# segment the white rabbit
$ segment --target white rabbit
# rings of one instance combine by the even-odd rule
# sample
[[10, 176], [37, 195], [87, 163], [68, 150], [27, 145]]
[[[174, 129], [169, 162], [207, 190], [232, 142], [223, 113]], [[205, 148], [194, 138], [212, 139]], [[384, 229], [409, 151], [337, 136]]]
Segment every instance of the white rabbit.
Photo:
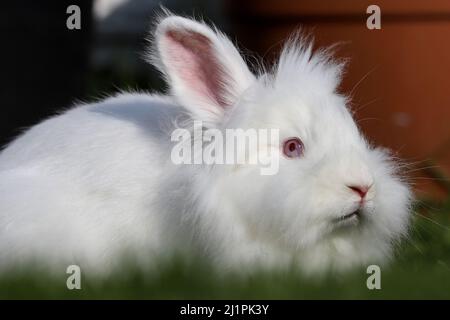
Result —
[[[170, 95], [126, 93], [96, 103], [80, 105], [32, 127], [5, 148], [0, 155], [0, 268], [13, 267], [34, 261], [50, 267], [65, 269], [67, 265], [78, 264], [84, 269], [105, 272], [113, 270], [125, 253], [135, 255], [144, 265], [158, 257], [179, 253], [198, 252], [222, 269], [280, 268], [295, 266], [307, 272], [347, 269], [372, 263], [384, 263], [392, 254], [393, 245], [408, 232], [411, 192], [396, 174], [395, 165], [385, 152], [371, 147], [361, 135], [346, 105], [347, 99], [336, 92], [342, 74], [342, 64], [334, 62], [326, 50], [313, 53], [311, 43], [300, 40], [288, 41], [274, 69], [256, 76], [251, 72], [235, 47], [224, 35], [200, 22], [168, 14], [157, 23], [150, 60], [164, 75], [170, 90]], [[202, 120], [205, 128], [227, 129], [240, 128], [278, 128], [281, 136], [275, 145], [266, 146], [279, 154], [279, 172], [273, 175], [261, 175], [258, 165], [176, 165], [171, 160], [171, 133], [180, 126], [190, 129], [193, 120]]]

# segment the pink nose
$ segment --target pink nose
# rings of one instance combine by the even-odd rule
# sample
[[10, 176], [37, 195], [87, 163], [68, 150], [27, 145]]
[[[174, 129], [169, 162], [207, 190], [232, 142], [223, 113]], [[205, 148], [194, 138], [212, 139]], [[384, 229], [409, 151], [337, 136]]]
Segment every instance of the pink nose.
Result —
[[364, 198], [369, 190], [370, 188], [370, 186], [355, 186], [351, 185], [353, 186], [348, 186], [348, 188], [349, 188], [355, 192], [355, 193], [359, 194], [361, 198]]

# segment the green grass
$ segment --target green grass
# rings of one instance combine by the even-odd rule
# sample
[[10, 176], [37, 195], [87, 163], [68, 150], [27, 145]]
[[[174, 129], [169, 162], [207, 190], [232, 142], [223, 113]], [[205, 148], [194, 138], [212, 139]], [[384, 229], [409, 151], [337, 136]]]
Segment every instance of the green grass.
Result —
[[164, 265], [160, 273], [146, 273], [130, 266], [102, 281], [82, 277], [82, 290], [67, 290], [66, 285], [66, 274], [50, 275], [31, 269], [27, 272], [16, 272], [0, 276], [0, 298], [5, 299], [17, 298], [60, 299], [274, 299], [440, 299], [450, 299], [450, 202], [426, 213], [420, 208], [416, 211], [427, 215], [427, 219], [416, 215], [413, 231], [410, 240], [404, 243], [400, 249], [394, 262], [388, 267], [382, 268], [381, 290], [368, 290], [366, 286], [367, 275], [364, 268], [343, 276], [330, 276], [321, 280], [304, 278], [298, 272], [276, 273], [258, 273], [244, 279], [231, 275], [219, 277], [207, 265], [199, 263], [189, 264], [176, 260]]

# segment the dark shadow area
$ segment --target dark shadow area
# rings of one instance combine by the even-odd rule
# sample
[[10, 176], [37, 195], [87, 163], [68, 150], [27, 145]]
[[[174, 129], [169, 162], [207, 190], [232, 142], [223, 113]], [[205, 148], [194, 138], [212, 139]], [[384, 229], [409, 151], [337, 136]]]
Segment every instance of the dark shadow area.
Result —
[[34, 124], [58, 110], [69, 105], [76, 99], [82, 99], [84, 95], [88, 68], [89, 50], [92, 33], [92, 3], [88, 0], [76, 1], [83, 13], [81, 30], [69, 30], [66, 26], [66, 8], [75, 1], [62, 0], [54, 1], [44, 0], [42, 1], [2, 1], [0, 8], [0, 34], [2, 41], [2, 59], [0, 93], [0, 98], [2, 109], [2, 115], [0, 119], [0, 145], [4, 145], [25, 128]]

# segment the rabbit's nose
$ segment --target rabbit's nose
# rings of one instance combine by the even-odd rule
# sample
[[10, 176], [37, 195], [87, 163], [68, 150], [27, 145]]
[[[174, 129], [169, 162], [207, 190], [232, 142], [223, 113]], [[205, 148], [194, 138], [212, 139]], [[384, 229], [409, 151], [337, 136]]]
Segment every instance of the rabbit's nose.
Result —
[[371, 186], [365, 185], [349, 185], [347, 187], [356, 193], [360, 195], [361, 199], [362, 199], [365, 197]]

